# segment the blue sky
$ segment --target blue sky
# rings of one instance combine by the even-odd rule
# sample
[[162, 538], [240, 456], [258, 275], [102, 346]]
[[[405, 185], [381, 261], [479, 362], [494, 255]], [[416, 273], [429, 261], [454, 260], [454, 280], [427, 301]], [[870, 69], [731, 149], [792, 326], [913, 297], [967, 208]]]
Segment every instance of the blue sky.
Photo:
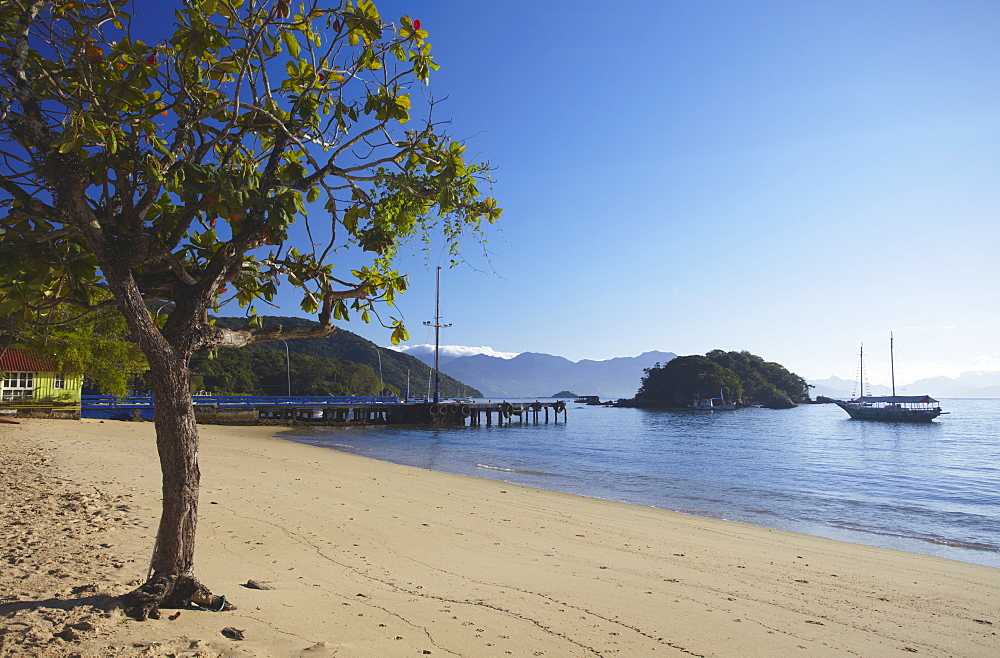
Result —
[[[575, 360], [631, 356], [650, 350], [700, 354], [715, 348], [747, 350], [810, 378], [854, 375], [859, 342], [874, 359], [887, 359], [889, 331], [896, 333], [898, 381], [1000, 368], [1000, 257], [1000, 46], [1000, 2], [761, 2], [711, 1], [494, 3], [378, 1], [384, 17], [419, 17], [443, 69], [432, 76], [430, 89], [452, 120], [451, 135], [468, 140], [467, 153], [496, 165], [494, 193], [506, 213], [489, 238], [487, 260], [475, 244], [465, 245], [469, 264], [442, 271], [443, 343], [490, 347], [501, 352], [546, 352]], [[412, 289], [398, 303], [414, 343], [434, 342], [423, 322], [433, 318], [434, 267], [449, 260], [434, 254], [403, 259]], [[387, 346], [389, 331], [353, 322], [345, 328]], [[296, 314], [298, 304], [290, 301], [281, 313]]]

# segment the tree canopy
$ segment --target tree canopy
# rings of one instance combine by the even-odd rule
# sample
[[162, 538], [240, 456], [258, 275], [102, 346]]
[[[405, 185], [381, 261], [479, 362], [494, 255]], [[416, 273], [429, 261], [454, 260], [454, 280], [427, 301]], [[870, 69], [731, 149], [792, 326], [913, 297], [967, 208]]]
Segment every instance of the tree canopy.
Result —
[[636, 404], [652, 406], [689, 406], [693, 400], [720, 397], [727, 401], [747, 404], [764, 402], [776, 398], [788, 397], [794, 402], [808, 400], [808, 386], [803, 378], [790, 372], [778, 363], [769, 362], [748, 352], [714, 350], [704, 355], [681, 356], [646, 370], [635, 399]]
[[743, 390], [742, 385], [735, 373], [713, 362], [704, 355], [677, 356], [661, 366], [646, 369], [641, 386], [636, 396], [636, 401], [655, 406], [690, 406], [693, 400], [722, 397], [729, 401], [740, 400]]
[[750, 402], [757, 402], [776, 397], [788, 397], [794, 402], [809, 400], [809, 388], [805, 379], [789, 371], [783, 366], [774, 362], [769, 362], [758, 356], [746, 351], [733, 351], [727, 352], [717, 349], [705, 354], [711, 361], [734, 372], [743, 386], [743, 397]]
[[[189, 0], [146, 4], [120, 0], [5, 0], [0, 11], [0, 312], [18, 312], [30, 323], [67, 304], [88, 312], [117, 307], [149, 365], [148, 379], [156, 399], [157, 448], [163, 473], [163, 507], [148, 581], [125, 602], [128, 614], [140, 619], [158, 615], [159, 606], [193, 603], [217, 609], [226, 605], [193, 576], [199, 487], [198, 438], [190, 392], [190, 359], [195, 352], [282, 339], [330, 335], [351, 315], [380, 320], [378, 302], [390, 304], [407, 285], [395, 262], [401, 243], [440, 234], [454, 255], [466, 234], [482, 239], [483, 223], [495, 221], [502, 212], [478, 187], [488, 180], [489, 165], [465, 161], [465, 145], [450, 138], [436, 117], [433, 96], [418, 95], [437, 66], [420, 21], [405, 15], [388, 22], [370, 0], [291, 4], [286, 0]], [[254, 318], [257, 304], [273, 302], [280, 283], [299, 291], [301, 310], [318, 316], [316, 325], [229, 328], [213, 325], [208, 312], [233, 302]], [[152, 12], [173, 5], [173, 22], [135, 19], [127, 10]], [[389, 318], [393, 342], [407, 337], [401, 321]], [[295, 223], [305, 227], [302, 240], [289, 240]]]
[[[3, 61], [0, 96], [0, 209], [0, 275], [19, 304], [41, 312], [60, 300], [89, 308], [103, 304], [96, 286], [109, 276], [108, 260], [129, 273], [143, 301], [173, 301], [181, 311], [174, 323], [184, 324], [188, 307], [215, 307], [230, 300], [247, 307], [272, 300], [281, 282], [301, 289], [301, 307], [327, 325], [358, 310], [367, 321], [376, 299], [390, 302], [406, 285], [393, 262], [400, 242], [437, 227], [455, 247], [461, 234], [500, 216], [495, 202], [477, 190], [488, 168], [463, 161], [464, 145], [448, 139], [430, 118], [411, 129], [411, 86], [426, 82], [435, 64], [425, 30], [406, 15], [393, 25], [384, 21], [371, 1], [345, 2], [333, 10], [308, 2], [295, 13], [287, 2], [191, 0], [177, 9], [173, 35], [133, 21], [123, 0], [44, 2], [16, 0], [0, 7], [0, 57]], [[244, 344], [267, 336], [213, 330], [206, 324], [188, 338], [195, 349]], [[371, 253], [371, 261], [338, 275], [328, 257], [349, 246]], [[310, 239], [305, 248], [285, 241], [296, 218], [306, 222]], [[394, 320], [394, 341], [405, 337], [405, 329]]]
[[8, 316], [9, 321], [0, 332], [0, 350], [7, 346], [19, 347], [51, 359], [57, 370], [64, 373], [84, 376], [88, 386], [93, 386], [107, 394], [124, 396], [135, 378], [139, 377], [147, 368], [146, 360], [135, 343], [128, 339], [128, 331], [122, 315], [113, 309], [92, 313], [84, 313], [72, 306], [62, 305], [47, 312], [43, 321], [29, 324], [18, 322], [16, 317]]

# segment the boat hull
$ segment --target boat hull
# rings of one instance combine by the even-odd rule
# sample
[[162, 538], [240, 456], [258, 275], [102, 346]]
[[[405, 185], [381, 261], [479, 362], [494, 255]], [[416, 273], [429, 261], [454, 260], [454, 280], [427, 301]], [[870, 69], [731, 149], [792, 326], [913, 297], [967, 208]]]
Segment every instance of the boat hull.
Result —
[[853, 403], [839, 401], [835, 403], [853, 419], [858, 420], [867, 420], [887, 422], [906, 422], [911, 423], [930, 422], [944, 412], [940, 408], [918, 409], [875, 407], [860, 405]]

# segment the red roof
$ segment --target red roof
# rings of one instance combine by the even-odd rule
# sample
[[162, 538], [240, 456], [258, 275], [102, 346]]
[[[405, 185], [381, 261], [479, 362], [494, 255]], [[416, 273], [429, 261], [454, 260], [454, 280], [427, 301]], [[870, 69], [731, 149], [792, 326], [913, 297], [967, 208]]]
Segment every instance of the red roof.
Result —
[[8, 348], [0, 351], [0, 371], [5, 372], [49, 372], [54, 371], [54, 367], [49, 359], [17, 348]]

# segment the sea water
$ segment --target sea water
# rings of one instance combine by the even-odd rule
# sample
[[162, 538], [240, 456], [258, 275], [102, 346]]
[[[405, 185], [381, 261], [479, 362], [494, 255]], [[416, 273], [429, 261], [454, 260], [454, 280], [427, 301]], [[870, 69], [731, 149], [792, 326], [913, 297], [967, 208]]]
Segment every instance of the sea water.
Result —
[[317, 428], [295, 429], [284, 438], [401, 464], [665, 509], [1000, 567], [1000, 399], [943, 400], [947, 412], [932, 423], [908, 424], [852, 420], [835, 405], [805, 405], [789, 410], [748, 409], [712, 412], [643, 410], [569, 404], [568, 422], [514, 423], [510, 426]]

